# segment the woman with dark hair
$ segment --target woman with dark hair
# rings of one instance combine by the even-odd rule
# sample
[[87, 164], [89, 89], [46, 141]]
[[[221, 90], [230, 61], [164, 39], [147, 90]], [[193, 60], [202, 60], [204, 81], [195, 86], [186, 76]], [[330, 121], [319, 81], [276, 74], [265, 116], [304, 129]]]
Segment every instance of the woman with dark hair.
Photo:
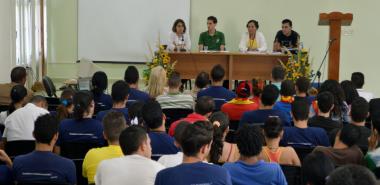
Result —
[[105, 91], [108, 87], [108, 78], [105, 72], [101, 71], [95, 72], [92, 78], [92, 91], [94, 100], [97, 107], [101, 107], [102, 110], [106, 110], [111, 109], [113, 104], [112, 99], [113, 98], [109, 95], [104, 93]]
[[203, 90], [207, 88], [209, 86], [210, 82], [210, 76], [207, 72], [201, 71], [197, 76], [195, 80], [195, 87], [192, 92], [192, 94], [195, 100], [196, 100], [198, 92]]
[[11, 103], [9, 106], [8, 111], [4, 111], [0, 113], [0, 124], [4, 124], [6, 118], [12, 113], [16, 110], [23, 107], [27, 102], [26, 101], [28, 93], [26, 88], [22, 85], [15, 85], [11, 90], [10, 95], [11, 99]]
[[171, 51], [190, 51], [191, 47], [191, 42], [189, 34], [186, 31], [186, 27], [185, 22], [181, 19], [177, 19], [174, 23], [172, 28], [172, 32], [170, 34], [168, 46], [168, 49]]
[[258, 21], [254, 20], [249, 20], [247, 24], [246, 25], [248, 31], [243, 34], [240, 41], [239, 48], [241, 52], [254, 51], [264, 52], [267, 50], [267, 46], [265, 38], [262, 32], [256, 31], [259, 29], [259, 25]]
[[128, 108], [128, 112], [129, 120], [127, 120], [127, 122], [130, 126], [135, 125], [140, 125], [146, 127], [143, 125], [142, 108], [145, 103], [142, 101], [136, 101]]
[[75, 94], [74, 90], [70, 88], [68, 88], [64, 90], [63, 91], [60, 98], [60, 100], [61, 104], [57, 107], [56, 116], [59, 122], [65, 119], [72, 118], [73, 114], [74, 107], [73, 104], [73, 98]]
[[359, 95], [356, 89], [351, 81], [347, 80], [343, 81], [340, 84], [343, 90], [345, 95], [345, 99], [346, 103], [350, 106], [354, 99], [358, 98], [359, 96]]

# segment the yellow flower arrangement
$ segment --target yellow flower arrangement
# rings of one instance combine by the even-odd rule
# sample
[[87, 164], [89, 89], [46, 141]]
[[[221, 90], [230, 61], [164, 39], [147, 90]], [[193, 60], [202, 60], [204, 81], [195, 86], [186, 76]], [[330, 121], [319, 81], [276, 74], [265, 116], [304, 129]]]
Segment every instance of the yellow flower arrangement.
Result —
[[281, 65], [285, 68], [286, 74], [286, 78], [287, 80], [291, 80], [295, 82], [298, 78], [302, 77], [311, 78], [311, 74], [312, 72], [310, 68], [309, 57], [309, 51], [305, 49], [303, 49], [295, 54], [293, 54], [288, 50], [286, 48], [286, 52], [289, 57], [288, 61], [285, 63], [281, 61], [280, 60]]

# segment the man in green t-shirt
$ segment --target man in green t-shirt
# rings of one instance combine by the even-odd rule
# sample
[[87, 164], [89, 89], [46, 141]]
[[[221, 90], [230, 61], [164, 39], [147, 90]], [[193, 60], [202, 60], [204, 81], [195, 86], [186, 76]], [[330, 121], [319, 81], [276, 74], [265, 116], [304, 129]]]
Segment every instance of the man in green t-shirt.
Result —
[[[204, 32], [203, 31], [200, 35], [198, 45], [199, 43], [199, 48], [200, 52], [202, 50], [221, 51], [224, 51], [225, 49], [225, 38], [223, 33], [219, 31], [217, 31], [215, 27], [216, 27], [217, 23], [217, 18], [213, 16], [209, 16], [207, 19], [207, 24], [208, 30]], [[206, 46], [207, 48], [207, 49], [205, 48]]]

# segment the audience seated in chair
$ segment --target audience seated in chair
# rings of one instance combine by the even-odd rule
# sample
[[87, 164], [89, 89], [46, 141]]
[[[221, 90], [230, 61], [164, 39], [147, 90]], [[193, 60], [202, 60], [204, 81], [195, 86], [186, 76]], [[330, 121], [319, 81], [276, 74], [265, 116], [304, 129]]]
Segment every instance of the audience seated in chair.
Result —
[[153, 100], [149, 100], [143, 107], [142, 112], [144, 123], [148, 129], [148, 134], [151, 142], [152, 152], [152, 159], [157, 160], [161, 156], [167, 154], [176, 154], [179, 150], [174, 144], [174, 139], [166, 133], [165, 124], [165, 118], [164, 120], [165, 115], [163, 113], [159, 103]]
[[127, 120], [127, 124], [131, 126], [132, 125], [139, 125], [145, 127], [146, 127], [143, 122], [142, 109], [145, 103], [146, 102], [140, 101], [136, 101], [128, 107], [128, 116], [129, 120]]
[[332, 160], [321, 152], [314, 152], [310, 154], [309, 154], [304, 160], [302, 164], [303, 183], [309, 185], [325, 185], [326, 180], [331, 172], [335, 169], [335, 166]]
[[195, 105], [195, 112], [191, 114], [190, 114], [185, 118], [172, 123], [169, 129], [169, 134], [170, 136], [174, 136], [174, 135], [175, 128], [179, 122], [186, 121], [190, 123], [193, 123], [197, 121], [202, 121], [207, 120], [213, 111], [215, 107], [214, 101], [212, 97], [208, 96], [203, 96], [199, 98], [198, 99]]
[[375, 98], [373, 94], [374, 93], [369, 92], [364, 90], [363, 87], [365, 83], [365, 78], [363, 73], [359, 72], [355, 72], [351, 74], [351, 80], [359, 95], [359, 96], [364, 98], [368, 103], [371, 99]]
[[244, 112], [256, 110], [259, 108], [259, 104], [255, 103], [248, 98], [251, 96], [251, 92], [252, 90], [251, 85], [246, 81], [242, 81], [244, 82], [240, 82], [236, 90], [237, 97], [226, 103], [221, 107], [221, 111], [227, 114], [228, 115], [230, 120], [240, 120]]
[[203, 71], [199, 73], [195, 79], [195, 87], [192, 92], [192, 95], [195, 100], [197, 99], [197, 96], [198, 92], [199, 92], [207, 88], [209, 88], [208, 87], [210, 83], [210, 77], [208, 73]]
[[239, 125], [240, 127], [246, 124], [264, 125], [264, 122], [270, 117], [278, 117], [281, 119], [284, 126], [291, 126], [291, 122], [288, 122], [286, 113], [282, 111], [278, 110], [273, 110], [273, 107], [279, 95], [279, 91], [276, 86], [272, 85], [269, 85], [265, 86], [261, 95], [261, 100], [259, 110], [245, 112], [242, 117]]
[[128, 108], [126, 108], [126, 103], [127, 103], [130, 91], [130, 89], [128, 85], [125, 81], [119, 80], [120, 81], [116, 81], [112, 86], [112, 90], [111, 94], [113, 102], [113, 105], [111, 109], [109, 110], [105, 110], [98, 113], [96, 117], [97, 120], [102, 121], [106, 114], [111, 111], [115, 111], [123, 113], [124, 116], [126, 120], [129, 120], [128, 113]]
[[360, 97], [357, 90], [356, 89], [352, 82], [348, 80], [345, 80], [340, 83], [340, 84], [344, 92], [345, 96], [345, 100], [350, 109], [350, 107], [352, 103], [356, 98]]
[[179, 73], [177, 72], [173, 72], [170, 77], [168, 81], [169, 90], [167, 94], [161, 95], [159, 95], [156, 99], [159, 103], [160, 104], [162, 109], [193, 109], [194, 107], [194, 101], [193, 97], [189, 94], [184, 94], [180, 92], [181, 82], [181, 78]]
[[95, 72], [92, 78], [92, 89], [93, 97], [96, 107], [100, 107], [98, 108], [102, 110], [107, 110], [111, 108], [112, 106], [112, 97], [109, 95], [105, 93], [105, 91], [108, 87], [108, 78], [106, 73], [102, 71]]
[[158, 173], [155, 181], [155, 185], [171, 185], [175, 184], [177, 185], [200, 184], [210, 184], [231, 185], [231, 181], [230, 176], [226, 170], [219, 166], [207, 163], [204, 162], [209, 154], [212, 142], [213, 136], [213, 128], [211, 123], [207, 121], [199, 121], [192, 124], [188, 124], [183, 134], [181, 141], [181, 145], [184, 155], [183, 160], [183, 164], [174, 167], [168, 168], [163, 170]]
[[368, 168], [372, 171], [379, 170], [380, 168], [380, 148], [378, 145], [378, 144], [380, 141], [380, 112], [379, 110], [376, 112], [371, 113], [371, 117], [372, 129], [371, 136], [369, 140], [369, 148], [368, 152], [365, 157], [365, 163]]
[[264, 126], [264, 133], [266, 146], [264, 146], [262, 151], [259, 157], [265, 161], [268, 162], [273, 162], [282, 165], [300, 166], [301, 164], [297, 154], [295, 150], [291, 147], [280, 147], [279, 144], [282, 137], [284, 133], [284, 130], [280, 119], [275, 117], [271, 118], [268, 118], [265, 123]]
[[364, 167], [359, 165], [345, 165], [347, 166], [340, 167], [336, 169], [330, 174], [328, 179], [327, 180], [326, 185], [348, 185], [352, 184], [359, 185], [377, 185], [378, 183], [375, 176], [374, 175], [371, 171]]
[[36, 150], [28, 154], [19, 156], [14, 159], [13, 163], [13, 167], [12, 171], [15, 179], [14, 180], [21, 184], [24, 183], [59, 183], [76, 184], [76, 172], [74, 163], [70, 160], [59, 156], [51, 152], [58, 138], [58, 121], [54, 117], [49, 114], [47, 114], [37, 118], [36, 122], [35, 120], [33, 135], [36, 141]]
[[[60, 122], [65, 119], [69, 119], [73, 117], [73, 113], [74, 107], [73, 102], [73, 98], [75, 94], [75, 92], [73, 89], [69, 88], [68, 88], [64, 90], [63, 91], [60, 98], [60, 100], [61, 104], [57, 107], [57, 109], [55, 113], [57, 118], [59, 122]], [[52, 116], [54, 113], [52, 112], [51, 112]]]
[[252, 96], [251, 101], [252, 101], [258, 105], [260, 105], [261, 100], [260, 99], [263, 87], [263, 83], [264, 84], [261, 80], [261, 82], [258, 80], [254, 78], [253, 80], [252, 78]]
[[119, 143], [124, 155], [123, 157], [106, 160], [103, 161], [99, 164], [95, 178], [96, 185], [105, 185], [130, 184], [149, 185], [153, 185], [157, 174], [161, 170], [165, 168], [161, 164], [150, 159], [151, 157], [151, 148], [150, 141], [149, 137], [144, 129], [139, 126], [130, 126], [122, 132], [119, 138]]
[[286, 185], [287, 183], [284, 175], [279, 165], [275, 163], [268, 163], [263, 161], [259, 159], [259, 156], [262, 151], [263, 141], [262, 135], [260, 127], [253, 125], [245, 125], [238, 130], [237, 139], [237, 145], [239, 149], [240, 155], [240, 160], [234, 163], [226, 163], [222, 166], [229, 171], [232, 180], [232, 184], [236, 185], [255, 184], [260, 185], [269, 184], [273, 184]]
[[280, 100], [276, 102], [274, 106], [273, 105], [273, 110], [280, 110], [286, 113], [287, 117], [287, 118], [286, 122], [290, 122], [292, 121], [291, 112], [291, 104], [294, 100], [295, 88], [293, 81], [289, 80], [284, 80], [281, 84], [280, 96]]
[[23, 107], [27, 102], [26, 103], [27, 93], [27, 89], [22, 85], [16, 85], [12, 87], [10, 96], [11, 100], [11, 102], [7, 110], [1, 112], [0, 115], [0, 125], [4, 125], [7, 117], [16, 110]]
[[150, 98], [148, 94], [142, 91], [140, 91], [138, 86], [139, 82], [139, 73], [136, 67], [134, 66], [128, 66], [128, 67], [125, 72], [124, 79], [130, 87], [130, 91], [127, 104], [128, 109], [130, 105], [137, 101], [147, 102]]
[[[11, 96], [10, 98], [12, 88], [17, 85], [20, 85], [25, 86], [25, 84], [27, 80], [27, 72], [25, 68], [20, 66], [19, 66], [12, 68], [10, 76], [11, 82], [11, 83], [0, 84], [0, 105], [9, 105], [11, 102]], [[28, 101], [33, 97], [33, 93], [32, 91], [28, 89], [27, 91], [27, 95], [26, 102], [30, 102]]]
[[231, 100], [236, 97], [235, 93], [223, 87], [223, 81], [225, 77], [225, 71], [221, 65], [217, 65], [212, 68], [211, 72], [211, 76], [212, 82], [211, 86], [199, 92], [198, 91], [197, 99], [198, 99], [203, 96], [208, 96], [212, 97], [216, 101], [215, 104], [215, 110], [220, 110], [223, 104]]
[[103, 134], [105, 139], [107, 140], [108, 146], [100, 148], [96, 148], [89, 150], [85, 157], [83, 161], [83, 167], [82, 171], [83, 177], [87, 178], [89, 184], [95, 184], [95, 179], [94, 179], [96, 172], [98, 166], [101, 161], [114, 158], [121, 157], [123, 156], [123, 154], [119, 144], [119, 137], [121, 133], [126, 127], [126, 121], [124, 115], [120, 112], [112, 111], [107, 113], [103, 120], [103, 124], [104, 132]]
[[309, 95], [308, 91], [309, 91], [311, 85], [310, 83], [310, 79], [309, 79], [305, 77], [299, 77], [296, 81], [295, 85], [296, 97], [295, 95], [294, 99], [306, 98], [308, 102], [309, 105], [311, 105], [315, 98], [315, 96], [313, 96]]
[[161, 66], [156, 66], [151, 70], [148, 84], [147, 89], [148, 95], [149, 93], [150, 98], [154, 99], [158, 97], [157, 96], [166, 94], [167, 92], [166, 86], [167, 84], [167, 73], [163, 67]]
[[271, 84], [277, 87], [280, 92], [281, 89], [281, 85], [282, 81], [286, 80], [285, 79], [285, 69], [281, 66], [277, 66], [272, 69], [271, 78], [273, 79], [271, 80]]

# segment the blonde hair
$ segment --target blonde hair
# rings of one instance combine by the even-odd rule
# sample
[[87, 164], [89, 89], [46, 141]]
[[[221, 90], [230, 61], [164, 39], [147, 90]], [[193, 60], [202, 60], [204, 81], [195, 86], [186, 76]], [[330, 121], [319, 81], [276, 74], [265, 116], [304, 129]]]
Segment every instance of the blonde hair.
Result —
[[151, 98], [155, 98], [158, 96], [163, 94], [165, 86], [166, 86], [167, 82], [167, 77], [165, 69], [161, 66], [157, 66], [152, 69], [150, 75], [147, 91]]

